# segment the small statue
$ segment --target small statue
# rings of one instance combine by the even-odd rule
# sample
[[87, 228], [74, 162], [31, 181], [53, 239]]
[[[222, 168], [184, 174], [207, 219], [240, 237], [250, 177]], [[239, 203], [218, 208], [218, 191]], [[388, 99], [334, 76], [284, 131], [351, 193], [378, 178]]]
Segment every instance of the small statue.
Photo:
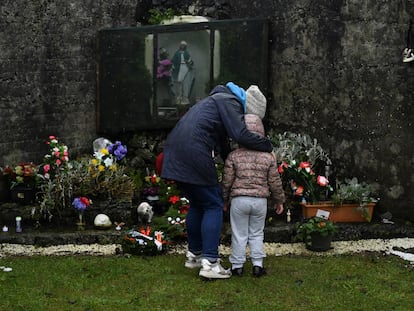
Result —
[[137, 207], [138, 219], [139, 223], [148, 224], [146, 223], [151, 223], [152, 219], [152, 218], [154, 214], [152, 206], [148, 203], [147, 202], [143, 202]]
[[115, 230], [119, 231], [122, 230], [122, 226], [126, 224], [123, 222], [117, 223], [119, 222], [114, 222], [115, 226], [116, 224]]

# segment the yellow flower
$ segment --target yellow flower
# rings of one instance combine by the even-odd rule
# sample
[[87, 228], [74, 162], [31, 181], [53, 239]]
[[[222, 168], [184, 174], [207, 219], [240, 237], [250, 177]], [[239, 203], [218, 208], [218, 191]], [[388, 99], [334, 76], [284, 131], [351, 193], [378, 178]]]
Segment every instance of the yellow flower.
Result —
[[113, 171], [117, 171], [117, 165], [115, 164], [112, 165], [108, 168]]
[[92, 158], [91, 163], [96, 166], [98, 164], [98, 160], [97, 159], [93, 159]]
[[101, 172], [105, 170], [105, 167], [103, 165], [99, 165], [98, 168], [99, 171]]
[[109, 153], [108, 149], [104, 148], [103, 148], [99, 151], [104, 155], [108, 155]]

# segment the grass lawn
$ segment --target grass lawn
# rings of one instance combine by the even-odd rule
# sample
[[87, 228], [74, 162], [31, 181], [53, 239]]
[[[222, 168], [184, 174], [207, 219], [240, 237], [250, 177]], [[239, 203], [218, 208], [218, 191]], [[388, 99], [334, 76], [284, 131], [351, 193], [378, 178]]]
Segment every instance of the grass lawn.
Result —
[[[14, 257], [0, 258], [0, 266], [13, 267], [13, 272], [0, 272], [0, 310], [182, 310], [359, 310], [414, 310], [414, 267], [398, 258], [371, 253], [362, 255], [324, 257], [318, 256], [296, 256], [266, 257], [265, 263], [269, 274], [262, 278], [252, 278], [250, 263], [245, 268], [245, 276], [226, 280], [204, 281], [198, 277], [198, 270], [189, 270], [183, 267], [184, 259], [183, 255], [163, 255], [155, 257], [79, 257], [74, 256], [62, 257]], [[226, 259], [223, 266], [229, 266]]]

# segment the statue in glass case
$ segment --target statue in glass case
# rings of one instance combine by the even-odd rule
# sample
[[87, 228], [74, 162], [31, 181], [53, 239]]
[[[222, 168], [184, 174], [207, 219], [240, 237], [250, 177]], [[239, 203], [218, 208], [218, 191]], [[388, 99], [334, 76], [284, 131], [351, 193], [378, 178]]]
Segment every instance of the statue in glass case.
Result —
[[172, 73], [173, 91], [178, 105], [186, 105], [190, 104], [189, 99], [191, 94], [195, 79], [194, 74], [194, 63], [187, 48], [187, 41], [181, 41], [178, 50], [174, 54], [171, 61], [172, 63]]

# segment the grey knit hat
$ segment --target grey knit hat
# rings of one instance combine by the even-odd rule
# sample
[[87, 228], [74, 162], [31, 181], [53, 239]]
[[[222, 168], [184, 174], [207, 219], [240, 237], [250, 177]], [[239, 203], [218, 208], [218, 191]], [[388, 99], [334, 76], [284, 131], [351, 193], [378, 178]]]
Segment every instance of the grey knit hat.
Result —
[[250, 131], [255, 133], [261, 136], [264, 136], [265, 134], [264, 127], [260, 117], [258, 115], [252, 114], [247, 114], [244, 116], [245, 120], [246, 128]]
[[252, 85], [247, 89], [246, 94], [246, 113], [249, 114], [253, 114], [257, 115], [262, 119], [263, 119], [265, 115], [267, 102], [265, 97], [258, 87], [259, 86], [253, 85]]

